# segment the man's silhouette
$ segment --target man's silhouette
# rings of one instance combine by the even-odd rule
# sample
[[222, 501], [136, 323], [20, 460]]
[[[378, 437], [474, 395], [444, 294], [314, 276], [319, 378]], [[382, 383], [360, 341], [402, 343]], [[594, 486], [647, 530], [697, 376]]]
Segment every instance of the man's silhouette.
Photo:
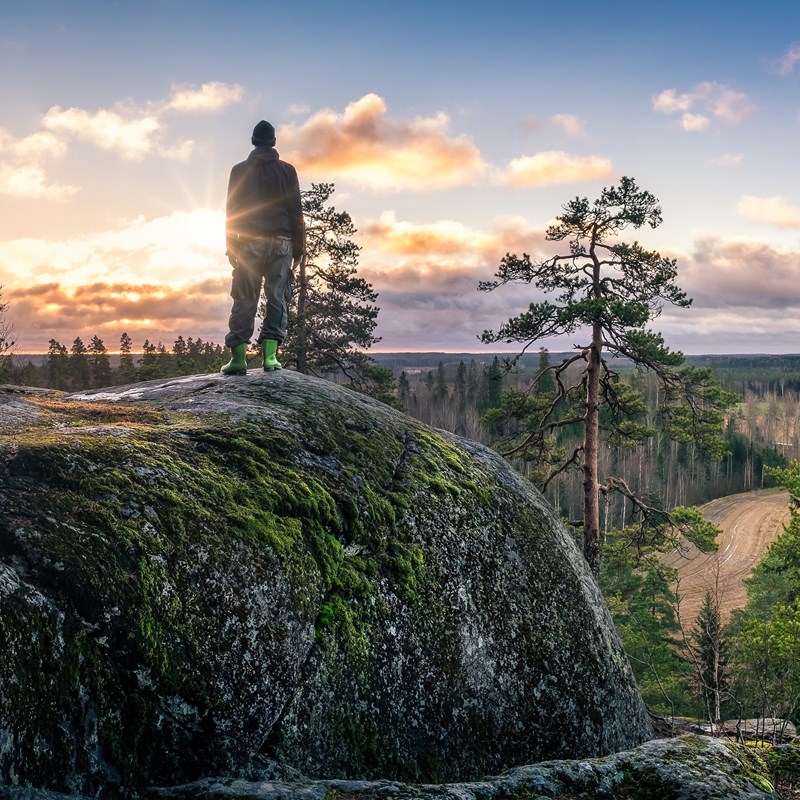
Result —
[[288, 315], [287, 304], [291, 294], [292, 267], [298, 265], [304, 253], [305, 231], [297, 173], [292, 165], [279, 159], [274, 127], [263, 119], [255, 126], [251, 140], [254, 148], [247, 159], [232, 168], [228, 188], [226, 212], [226, 253], [233, 269], [231, 295], [233, 302], [225, 344], [232, 350], [232, 359], [220, 370], [226, 375], [246, 374], [246, 349], [254, 330], [255, 318], [263, 284], [266, 301], [266, 312], [257, 340], [262, 345], [264, 370], [281, 369], [275, 354], [285, 335]]

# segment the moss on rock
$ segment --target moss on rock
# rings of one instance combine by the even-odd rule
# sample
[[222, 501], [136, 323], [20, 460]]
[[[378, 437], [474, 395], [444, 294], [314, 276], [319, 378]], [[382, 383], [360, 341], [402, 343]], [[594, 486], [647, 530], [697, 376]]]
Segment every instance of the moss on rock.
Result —
[[206, 774], [242, 774], [272, 760], [314, 776], [446, 780], [470, 778], [516, 764], [559, 755], [594, 755], [638, 743], [650, 732], [644, 709], [605, 608], [574, 544], [535, 491], [489, 450], [427, 428], [381, 404], [333, 385], [286, 371], [232, 379], [205, 376], [90, 393], [13, 395], [16, 412], [0, 430], [0, 649], [9, 656], [0, 661], [0, 783], [28, 783], [63, 791], [95, 792], [106, 786], [189, 781]]

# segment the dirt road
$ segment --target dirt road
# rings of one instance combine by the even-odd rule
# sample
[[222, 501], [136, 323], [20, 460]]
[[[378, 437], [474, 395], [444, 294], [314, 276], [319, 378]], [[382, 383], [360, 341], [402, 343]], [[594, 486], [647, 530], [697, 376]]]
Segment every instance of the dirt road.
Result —
[[770, 490], [759, 490], [716, 499], [701, 507], [705, 516], [722, 528], [718, 553], [703, 554], [693, 546], [686, 548], [683, 555], [677, 552], [671, 554], [664, 560], [678, 571], [681, 602], [681, 618], [686, 626], [693, 623], [701, 607], [706, 590], [715, 588], [715, 576], [718, 570], [722, 619], [727, 622], [733, 609], [746, 606], [746, 592], [743, 582], [761, 558], [772, 541], [779, 535], [789, 518], [789, 493]]

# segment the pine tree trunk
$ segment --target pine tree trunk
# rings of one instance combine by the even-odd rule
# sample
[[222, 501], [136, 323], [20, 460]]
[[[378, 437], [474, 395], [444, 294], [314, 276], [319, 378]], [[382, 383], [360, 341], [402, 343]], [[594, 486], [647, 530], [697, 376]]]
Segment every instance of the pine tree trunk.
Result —
[[596, 322], [593, 327], [592, 345], [589, 350], [588, 357], [584, 451], [584, 555], [595, 579], [599, 581], [600, 561], [600, 529], [598, 463], [601, 352], [602, 348], [602, 332], [600, 324]]

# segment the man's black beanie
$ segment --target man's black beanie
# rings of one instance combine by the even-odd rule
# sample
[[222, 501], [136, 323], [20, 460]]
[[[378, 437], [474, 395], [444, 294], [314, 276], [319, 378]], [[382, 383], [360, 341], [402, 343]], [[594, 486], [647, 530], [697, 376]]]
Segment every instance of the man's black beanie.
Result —
[[251, 143], [255, 146], [274, 146], [276, 142], [275, 129], [269, 122], [262, 120], [257, 123], [254, 129], [251, 139]]

